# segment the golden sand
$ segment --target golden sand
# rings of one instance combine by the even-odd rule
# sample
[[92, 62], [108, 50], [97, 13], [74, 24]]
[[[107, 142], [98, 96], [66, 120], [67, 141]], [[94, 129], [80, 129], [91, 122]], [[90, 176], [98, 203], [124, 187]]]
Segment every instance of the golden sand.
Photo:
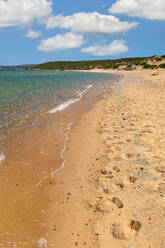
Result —
[[[7, 248], [38, 248], [71, 248], [75, 247], [100, 248], [165, 248], [165, 214], [164, 210], [165, 202], [165, 167], [164, 163], [165, 149], [165, 116], [164, 112], [165, 92], [165, 79], [164, 70], [159, 69], [157, 76], [151, 76], [152, 72], [148, 70], [142, 70], [123, 72], [99, 70], [100, 72], [119, 73], [124, 77], [109, 90], [105, 88], [105, 99], [97, 101], [93, 108], [81, 115], [80, 119], [70, 131], [69, 138], [66, 143], [66, 149], [63, 155], [66, 162], [64, 168], [51, 176], [52, 167], [56, 169], [61, 162], [54, 157], [54, 153], [57, 147], [58, 140], [54, 144], [57, 126], [52, 120], [45, 128], [32, 132], [23, 138], [15, 141], [9, 148], [7, 159], [2, 162], [0, 169], [1, 175], [0, 188], [1, 200], [0, 211], [0, 247]], [[72, 119], [77, 110], [73, 104], [73, 111], [65, 118]], [[82, 112], [87, 111], [85, 97], [81, 103]], [[42, 150], [51, 152], [47, 156], [43, 156]], [[17, 159], [17, 149], [22, 156]], [[62, 145], [60, 142], [59, 152]]]
[[159, 74], [155, 77], [151, 76], [151, 71], [141, 71], [132, 72], [120, 72], [124, 77], [121, 81], [121, 86], [114, 90], [113, 94], [107, 98], [96, 103], [93, 109], [82, 116], [78, 124], [72, 129], [64, 156], [66, 160], [65, 168], [55, 175], [51, 186], [49, 190], [50, 194], [50, 199], [48, 215], [48, 232], [45, 237], [48, 247], [62, 248], [77, 247], [105, 248], [109, 247], [114, 248], [161, 248], [165, 247], [165, 214], [164, 210], [165, 202], [165, 167], [164, 163], [165, 149], [165, 129], [164, 125], [165, 121], [164, 105], [165, 101], [165, 78], [163, 70], [159, 70]]

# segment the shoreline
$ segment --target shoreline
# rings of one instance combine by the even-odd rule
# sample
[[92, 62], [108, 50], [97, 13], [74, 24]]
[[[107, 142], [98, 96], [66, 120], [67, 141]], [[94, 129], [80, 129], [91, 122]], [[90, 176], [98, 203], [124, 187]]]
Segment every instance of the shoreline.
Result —
[[[2, 216], [0, 228], [2, 245], [17, 244], [17, 247], [51, 247], [66, 248], [70, 247], [105, 248], [112, 244], [113, 248], [140, 248], [145, 247], [164, 248], [165, 235], [161, 229], [165, 224], [163, 210], [165, 186], [163, 159], [164, 118], [163, 114], [164, 104], [164, 71], [162, 68], [157, 76], [153, 77], [150, 71], [142, 70], [138, 71], [118, 72], [120, 79], [108, 85], [101, 88], [102, 92], [100, 95], [92, 90], [82, 99], [80, 104], [76, 103], [70, 106], [70, 111], [64, 113], [68, 124], [72, 118], [76, 118], [73, 126], [70, 130], [67, 124], [64, 139], [60, 144], [55, 138], [57, 126], [53, 115], [47, 126], [33, 132], [18, 143], [22, 147], [21, 154], [17, 162], [18, 153], [14, 153], [15, 146], [9, 148], [14, 151], [10, 158], [1, 162], [1, 173], [5, 180], [1, 188], [1, 196], [4, 200], [1, 209]], [[55, 148], [59, 148], [60, 156], [58, 160], [53, 152], [57, 152]], [[34, 180], [39, 180], [35, 188], [31, 187]], [[102, 71], [100, 72], [114, 74], [114, 70]], [[44, 177], [40, 179], [41, 171]], [[92, 97], [97, 98], [93, 103]], [[159, 236], [160, 242], [155, 238]], [[27, 186], [24, 179], [28, 180]], [[0, 158], [4, 159], [1, 153]]]
[[[37, 247], [46, 244], [43, 237], [47, 230], [46, 226], [48, 219], [47, 212], [49, 201], [49, 187], [53, 185], [53, 177], [56, 171], [60, 172], [65, 160], [63, 155], [66, 148], [65, 143], [67, 139], [68, 125], [73, 119], [76, 124], [81, 115], [91, 109], [94, 103], [104, 96], [103, 95], [109, 88], [112, 82], [105, 84], [97, 87], [96, 90], [91, 89], [88, 93], [83, 95], [83, 99], [80, 94], [81, 101], [71, 105], [68, 110], [56, 113], [55, 115], [49, 115], [49, 119], [44, 118], [45, 122], [41, 126], [28, 130], [12, 141], [7, 148], [2, 156], [1, 167], [1, 171], [2, 179], [0, 184], [1, 188], [1, 196], [3, 199], [3, 203], [0, 208], [1, 216], [0, 233], [1, 231], [1, 244], [8, 247], [10, 243], [14, 245], [17, 244], [17, 247]], [[58, 130], [62, 130], [59, 134]]]
[[[155, 153], [164, 153], [159, 147], [154, 153], [155, 145], [155, 140], [160, 140], [161, 136], [155, 133], [155, 127], [160, 129], [159, 124], [155, 116], [155, 110], [158, 102], [160, 106], [161, 124], [163, 121], [162, 111], [164, 83], [163, 82], [164, 77], [162, 69], [157, 77], [151, 77], [150, 72], [142, 71], [138, 71], [119, 73], [124, 75], [125, 85], [121, 90], [117, 89], [114, 94], [106, 99], [98, 101], [91, 110], [81, 116], [80, 121], [71, 130], [64, 154], [66, 162], [65, 169], [56, 174], [48, 191], [50, 198], [48, 217], [48, 232], [45, 238], [47, 242], [48, 247], [68, 248], [69, 247], [107, 247], [110, 243], [114, 248], [127, 247], [132, 247], [136, 248], [143, 247], [162, 248], [165, 241], [165, 235], [161, 228], [165, 223], [165, 217], [163, 220], [163, 208], [164, 200], [162, 196], [165, 192], [163, 191], [164, 183], [162, 168], [163, 157], [159, 158]], [[159, 160], [159, 168], [155, 167]], [[155, 136], [151, 136], [153, 132]]]

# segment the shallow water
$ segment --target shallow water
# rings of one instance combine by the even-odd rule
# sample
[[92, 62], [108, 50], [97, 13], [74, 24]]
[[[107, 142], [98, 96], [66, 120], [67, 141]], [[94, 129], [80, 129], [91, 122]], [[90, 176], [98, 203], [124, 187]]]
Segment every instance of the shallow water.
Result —
[[36, 118], [39, 118], [47, 112], [52, 113], [62, 110], [82, 98], [82, 94], [87, 92], [92, 87], [96, 87], [101, 84], [103, 84], [115, 78], [115, 76], [105, 74], [95, 73], [73, 72], [47, 71], [0, 71], [0, 142], [0, 149], [8, 137], [29, 126], [33, 126]]

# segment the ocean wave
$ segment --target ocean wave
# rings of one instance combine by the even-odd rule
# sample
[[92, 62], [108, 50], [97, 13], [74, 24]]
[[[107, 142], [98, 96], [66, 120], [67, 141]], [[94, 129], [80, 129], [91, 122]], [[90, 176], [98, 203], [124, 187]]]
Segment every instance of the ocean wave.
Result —
[[69, 106], [70, 105], [80, 100], [81, 99], [77, 98], [75, 99], [71, 99], [59, 105], [53, 109], [48, 112], [51, 114], [57, 112], [59, 112], [63, 110]]
[[78, 98], [76, 98], [70, 99], [54, 108], [55, 109], [50, 110], [49, 113], [52, 114], [54, 113], [63, 111], [64, 109], [70, 106], [70, 105], [79, 101], [83, 98], [83, 96], [87, 91], [93, 87], [93, 85], [88, 85], [85, 90], [82, 91], [77, 93], [78, 94]]

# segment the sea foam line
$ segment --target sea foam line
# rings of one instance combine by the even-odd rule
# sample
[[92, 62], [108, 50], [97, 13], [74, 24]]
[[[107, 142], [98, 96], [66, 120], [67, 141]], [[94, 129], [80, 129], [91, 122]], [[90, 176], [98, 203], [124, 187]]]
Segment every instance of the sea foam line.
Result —
[[[53, 171], [48, 175], [47, 175], [43, 178], [42, 179], [42, 180], [37, 183], [34, 188], [35, 189], [43, 185], [44, 180], [45, 180], [49, 177], [51, 176], [52, 177], [59, 171], [64, 168], [66, 161], [64, 157], [64, 153], [67, 148], [66, 143], [68, 141], [69, 137], [69, 133], [72, 126], [74, 122], [72, 122], [68, 124], [66, 130], [67, 128], [67, 132], [65, 133], [64, 144], [63, 142], [63, 147], [60, 153], [60, 157], [62, 160], [62, 162], [59, 168]], [[30, 193], [33, 191], [28, 191], [26, 192], [24, 193], [26, 194]]]
[[69, 137], [68, 138], [70, 130], [73, 124], [73, 122], [72, 122], [68, 124], [67, 127], [67, 132], [65, 134], [64, 144], [62, 149], [60, 153], [60, 158], [62, 159], [62, 163], [60, 167], [54, 171], [52, 172], [51, 173], [51, 177], [52, 177], [60, 170], [64, 168], [66, 161], [64, 157], [64, 153], [67, 148], [66, 143], [67, 142]]
[[0, 164], [4, 159], [5, 161], [5, 156], [2, 152], [0, 155]]
[[84, 94], [90, 89], [94, 86], [92, 85], [88, 85], [85, 90], [82, 90], [84, 91], [78, 93], [78, 98], [75, 98], [68, 100], [65, 102], [59, 105], [53, 109], [49, 111], [50, 114], [54, 114], [53, 113], [64, 111], [63, 110], [72, 104], [77, 102], [81, 100], [82, 99]]

